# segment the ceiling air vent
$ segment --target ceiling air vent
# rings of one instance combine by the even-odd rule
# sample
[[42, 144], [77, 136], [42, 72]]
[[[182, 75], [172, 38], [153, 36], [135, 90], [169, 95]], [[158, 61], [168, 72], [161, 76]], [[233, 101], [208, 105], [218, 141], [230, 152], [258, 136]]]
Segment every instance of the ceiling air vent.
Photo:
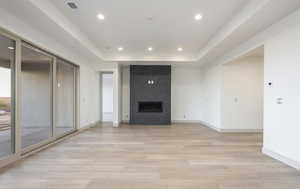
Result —
[[73, 2], [68, 2], [67, 5], [72, 9], [77, 9], [78, 8], [77, 5]]

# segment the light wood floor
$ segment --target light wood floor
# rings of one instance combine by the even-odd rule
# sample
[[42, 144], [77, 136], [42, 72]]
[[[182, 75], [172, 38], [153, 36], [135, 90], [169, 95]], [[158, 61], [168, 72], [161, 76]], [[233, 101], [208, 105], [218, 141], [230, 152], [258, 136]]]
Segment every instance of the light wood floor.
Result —
[[124, 125], [120, 128], [114, 128], [107, 126], [93, 128], [45, 150], [27, 158], [0, 172], [0, 189], [6, 189], [162, 189], [272, 189], [300, 189], [300, 172], [266, 156], [261, 153], [262, 141], [262, 134], [221, 134], [202, 126], [194, 124], [177, 124], [170, 126], [132, 126]]

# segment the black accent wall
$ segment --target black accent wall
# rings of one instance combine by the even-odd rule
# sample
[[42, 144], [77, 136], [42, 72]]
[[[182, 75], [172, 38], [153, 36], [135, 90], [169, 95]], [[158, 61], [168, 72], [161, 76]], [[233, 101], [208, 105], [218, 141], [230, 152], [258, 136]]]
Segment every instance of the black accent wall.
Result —
[[130, 124], [141, 124], [148, 125], [167, 124], [171, 124], [171, 66], [151, 66], [131, 65], [130, 68]]

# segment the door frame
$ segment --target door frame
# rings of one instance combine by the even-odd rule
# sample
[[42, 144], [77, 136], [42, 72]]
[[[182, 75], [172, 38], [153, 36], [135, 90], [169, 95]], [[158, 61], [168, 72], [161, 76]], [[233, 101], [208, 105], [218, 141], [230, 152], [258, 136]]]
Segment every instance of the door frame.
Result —
[[[113, 78], [113, 83], [114, 81], [114, 73], [115, 75], [114, 71], [110, 71], [108, 70], [106, 71], [100, 71], [100, 77], [99, 82], [100, 80], [100, 94], [99, 92], [100, 96], [100, 119], [102, 123], [104, 122], [103, 119], [103, 112], [104, 114], [103, 109], [103, 75], [106, 74], [112, 74]], [[112, 121], [111, 120], [112, 124], [114, 120], [114, 97], [113, 100], [113, 104]], [[115, 90], [114, 87], [114, 86], [112, 86], [113, 91], [113, 95]]]

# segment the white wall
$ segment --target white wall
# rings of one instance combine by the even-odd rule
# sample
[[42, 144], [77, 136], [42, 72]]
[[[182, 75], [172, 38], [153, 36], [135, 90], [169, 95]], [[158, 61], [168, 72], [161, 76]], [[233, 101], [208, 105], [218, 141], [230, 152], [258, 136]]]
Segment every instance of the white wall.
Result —
[[122, 121], [127, 122], [129, 121], [130, 113], [130, 70], [129, 66], [125, 66], [127, 67], [123, 67], [122, 72]]
[[202, 99], [202, 104], [200, 110], [202, 113], [200, 118], [201, 122], [211, 127], [213, 127], [219, 129], [221, 126], [221, 88], [222, 70], [222, 66], [215, 66], [213, 67], [207, 67], [202, 69], [202, 79], [200, 82], [202, 92], [200, 96], [198, 98]]
[[92, 67], [86, 66], [81, 66], [80, 69], [80, 127], [84, 127], [86, 126], [100, 121], [100, 90], [99, 86], [100, 86], [99, 82], [100, 80], [98, 72], [95, 71]]
[[[171, 109], [172, 113], [171, 117], [172, 121], [177, 122], [195, 122], [200, 120], [201, 116], [200, 108], [201, 104], [201, 100], [199, 97], [201, 93], [200, 85], [199, 83], [201, 79], [201, 71], [199, 68], [191, 67], [176, 66], [172, 66], [171, 85], [171, 101]], [[122, 113], [122, 119], [125, 123], [129, 121], [130, 113], [130, 77], [129, 66], [122, 68], [122, 106], [123, 104]]]
[[[117, 126], [119, 126], [119, 125], [122, 121], [122, 111], [123, 107], [122, 98], [122, 84], [123, 80], [122, 75], [122, 66], [118, 64], [117, 72], [116, 77], [117, 75], [116, 82], [117, 80], [116, 86], [117, 84], [117, 94], [116, 92], [117, 98], [117, 102], [118, 106], [117, 111], [118, 117], [117, 122]], [[116, 123], [113, 125], [116, 126]]]
[[122, 83], [122, 74], [121, 67], [120, 65], [116, 65], [116, 67], [114, 71], [113, 80], [114, 97], [113, 110], [113, 126], [118, 128], [122, 120], [122, 92], [121, 94], [122, 87], [121, 89]]
[[106, 74], [102, 74], [102, 113], [103, 111], [102, 117], [102, 121], [109, 121], [109, 122], [113, 121], [113, 74], [105, 73]]
[[219, 65], [207, 66], [202, 68], [202, 78], [200, 81], [201, 91], [199, 98], [202, 102], [200, 108], [201, 115], [200, 122], [219, 131], [257, 131], [262, 129], [263, 125], [263, 59], [256, 57], [248, 57], [223, 65]]
[[[214, 88], [217, 92], [216, 81], [219, 80], [221, 74], [214, 74], [219, 67], [223, 64], [231, 61], [237, 58], [251, 50], [263, 45], [265, 53], [264, 68], [264, 126], [264, 143], [263, 152], [296, 168], [300, 169], [300, 151], [298, 150], [300, 146], [300, 139], [299, 135], [300, 131], [300, 119], [299, 115], [300, 99], [300, 63], [300, 55], [299, 51], [300, 47], [300, 40], [299, 36], [300, 30], [300, 25], [299, 21], [300, 15], [300, 9], [284, 19], [257, 35], [247, 41], [210, 64], [215, 65], [204, 69], [204, 78], [204, 85], [203, 92], [210, 93], [204, 89], [208, 86], [216, 86], [207, 88]], [[219, 98], [210, 98], [216, 101], [203, 102], [211, 107], [216, 107], [216, 102]], [[204, 108], [204, 113], [211, 114], [215, 112], [217, 115], [217, 111], [209, 110], [209, 108]], [[217, 123], [219, 119], [216, 115], [210, 123]], [[282, 104], [277, 104], [277, 98], [282, 98]], [[272, 86], [268, 86], [268, 82], [272, 82]], [[204, 115], [203, 120], [208, 120]]]
[[[300, 170], [300, 108], [300, 40], [299, 36], [300, 30], [299, 18], [292, 26], [283, 29], [283, 31], [267, 41], [266, 40], [265, 47], [265, 98], [264, 137], [264, 150], [268, 152], [272, 152], [271, 155], [277, 154], [288, 159], [287, 163], [289, 163]], [[277, 103], [277, 98], [282, 98], [282, 104]], [[268, 82], [272, 82], [272, 86], [267, 85]]]
[[223, 65], [222, 84], [221, 109], [221, 128], [227, 130], [247, 130], [258, 131], [263, 129], [263, 61], [263, 57], [246, 57], [227, 64]]
[[171, 118], [173, 122], [199, 122], [201, 115], [201, 98], [198, 97], [201, 95], [200, 81], [202, 77], [200, 68], [190, 67], [176, 66], [172, 66], [171, 85]]

